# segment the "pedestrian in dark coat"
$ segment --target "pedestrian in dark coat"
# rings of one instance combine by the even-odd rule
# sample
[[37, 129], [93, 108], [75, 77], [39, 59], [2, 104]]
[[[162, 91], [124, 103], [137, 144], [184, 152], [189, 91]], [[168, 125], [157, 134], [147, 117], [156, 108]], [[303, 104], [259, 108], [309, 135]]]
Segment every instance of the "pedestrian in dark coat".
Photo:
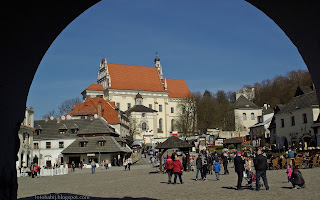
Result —
[[305, 188], [305, 182], [302, 176], [302, 173], [298, 170], [297, 166], [294, 166], [294, 167], [293, 171], [291, 175], [291, 179], [290, 180], [293, 186], [292, 190], [293, 189], [297, 189], [296, 185], [297, 186], [298, 186], [302, 188]]
[[187, 171], [187, 162], [186, 157], [184, 154], [182, 160], [183, 170], [186, 171]]
[[238, 177], [237, 188], [235, 189], [239, 190], [243, 190], [242, 185], [241, 187], [242, 183], [243, 177], [243, 172], [245, 169], [244, 167], [245, 161], [243, 157], [242, 155], [241, 157], [241, 152], [239, 151], [238, 150], [237, 155], [234, 160], [235, 172], [237, 173]]
[[228, 167], [228, 160], [227, 153], [223, 153], [222, 156], [223, 165], [224, 169], [224, 175], [225, 175], [229, 174]]
[[266, 190], [269, 190], [268, 181], [267, 182], [266, 171], [268, 166], [267, 162], [267, 158], [266, 157], [262, 155], [262, 151], [260, 150], [257, 151], [257, 156], [255, 160], [255, 164], [256, 174], [256, 190], [259, 191], [260, 189], [260, 177], [262, 177], [264, 184], [266, 188]]
[[201, 154], [198, 154], [198, 158], [196, 160], [197, 173], [196, 174], [196, 182], [198, 179], [198, 175], [200, 170], [201, 175], [201, 179], [203, 179], [202, 168], [202, 163]]

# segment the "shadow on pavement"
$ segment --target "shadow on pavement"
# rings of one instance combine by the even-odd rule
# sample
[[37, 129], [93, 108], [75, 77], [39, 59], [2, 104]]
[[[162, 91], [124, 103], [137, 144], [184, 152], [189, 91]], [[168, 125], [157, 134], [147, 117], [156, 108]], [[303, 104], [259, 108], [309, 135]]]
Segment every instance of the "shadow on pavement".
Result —
[[285, 186], [287, 187], [283, 187], [281, 188], [288, 189], [292, 189], [292, 187]]
[[86, 200], [86, 199], [93, 200], [155, 200], [157, 199], [143, 197], [139, 198], [128, 197], [118, 198], [108, 198], [98, 197], [94, 197], [83, 195], [74, 194], [68, 193], [52, 193], [48, 194], [45, 194], [37, 195], [29, 197], [19, 198], [19, 200], [29, 200], [42, 199], [46, 200], [47, 199], [66, 199], [79, 200], [77, 199]]
[[[252, 189], [254, 188], [250, 187], [243, 186], [242, 189], [245, 190], [254, 190]], [[236, 187], [222, 187], [220, 188], [227, 189], [236, 190]]]
[[158, 174], [160, 172], [157, 171], [153, 171], [155, 172], [149, 172], [149, 174]]

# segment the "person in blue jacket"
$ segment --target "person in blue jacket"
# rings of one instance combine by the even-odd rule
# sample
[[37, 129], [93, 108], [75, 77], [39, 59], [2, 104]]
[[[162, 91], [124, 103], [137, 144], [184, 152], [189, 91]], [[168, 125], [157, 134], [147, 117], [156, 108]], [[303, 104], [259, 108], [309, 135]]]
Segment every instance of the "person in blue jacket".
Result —
[[221, 169], [219, 162], [214, 162], [213, 167], [213, 171], [214, 171], [216, 176], [216, 180], [219, 180], [219, 178], [220, 180], [219, 173]]

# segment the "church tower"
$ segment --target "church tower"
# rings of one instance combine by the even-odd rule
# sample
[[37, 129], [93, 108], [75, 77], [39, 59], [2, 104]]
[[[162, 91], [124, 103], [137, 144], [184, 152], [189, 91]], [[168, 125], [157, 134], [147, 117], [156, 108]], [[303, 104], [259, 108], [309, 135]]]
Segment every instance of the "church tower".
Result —
[[138, 91], [138, 93], [135, 98], [135, 105], [143, 105], [143, 99], [140, 93]]
[[160, 58], [158, 56], [158, 52], [156, 52], [155, 65], [156, 68], [160, 79], [161, 81], [163, 78], [162, 67], [160, 63]]
[[101, 61], [98, 74], [97, 83], [102, 85], [105, 89], [111, 86], [111, 79], [109, 75], [108, 70], [107, 60], [105, 58]]

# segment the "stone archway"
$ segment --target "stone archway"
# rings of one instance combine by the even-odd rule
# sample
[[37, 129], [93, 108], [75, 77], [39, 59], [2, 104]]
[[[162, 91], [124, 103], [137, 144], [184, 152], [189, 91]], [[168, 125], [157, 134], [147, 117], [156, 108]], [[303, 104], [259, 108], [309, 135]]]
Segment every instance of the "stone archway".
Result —
[[[2, 131], [1, 137], [4, 142], [0, 147], [0, 157], [2, 162], [0, 164], [0, 199], [17, 199], [17, 180], [16, 163], [20, 142], [18, 136], [18, 132], [20, 125], [24, 118], [27, 96], [35, 73], [45, 53], [55, 39], [66, 26], [86, 10], [98, 2], [100, 0], [89, 0], [85, 1], [69, 0], [67, 1], [23, 1], [18, 4], [15, 2], [8, 2], [3, 7], [5, 11], [2, 14], [1, 22], [3, 28], [1, 42], [3, 50], [1, 56], [1, 62], [3, 69], [0, 75], [0, 87], [2, 93], [15, 98], [1, 98], [0, 100]], [[290, 2], [274, 0], [245, 0], [263, 12], [273, 20], [285, 33], [297, 48], [306, 64], [310, 72], [317, 91], [318, 100], [320, 100], [320, 77], [316, 76], [320, 73], [320, 57], [318, 56], [320, 51], [319, 38], [320, 32], [318, 11], [315, 2], [305, 1]]]

